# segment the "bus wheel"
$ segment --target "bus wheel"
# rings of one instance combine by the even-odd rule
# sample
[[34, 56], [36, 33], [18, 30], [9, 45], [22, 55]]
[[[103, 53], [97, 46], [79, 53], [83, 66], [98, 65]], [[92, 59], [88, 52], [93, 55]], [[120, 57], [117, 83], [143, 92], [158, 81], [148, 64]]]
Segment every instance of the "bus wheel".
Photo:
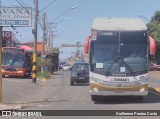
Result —
[[144, 97], [145, 96], [139, 96], [135, 97], [138, 98], [136, 99], [142, 101]]
[[99, 97], [98, 99], [98, 96], [94, 95], [91, 95], [91, 100], [94, 101], [98, 101]]
[[2, 78], [5, 78], [5, 75], [2, 75]]
[[72, 80], [70, 80], [70, 85], [73, 86], [74, 85], [74, 81]]

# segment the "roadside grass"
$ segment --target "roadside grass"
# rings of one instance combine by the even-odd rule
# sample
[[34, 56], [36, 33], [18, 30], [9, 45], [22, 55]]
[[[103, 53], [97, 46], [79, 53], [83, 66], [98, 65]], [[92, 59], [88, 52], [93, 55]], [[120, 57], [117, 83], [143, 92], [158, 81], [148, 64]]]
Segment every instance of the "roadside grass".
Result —
[[40, 73], [42, 72], [37, 72], [37, 78], [40, 79], [50, 79], [51, 74], [48, 72]]

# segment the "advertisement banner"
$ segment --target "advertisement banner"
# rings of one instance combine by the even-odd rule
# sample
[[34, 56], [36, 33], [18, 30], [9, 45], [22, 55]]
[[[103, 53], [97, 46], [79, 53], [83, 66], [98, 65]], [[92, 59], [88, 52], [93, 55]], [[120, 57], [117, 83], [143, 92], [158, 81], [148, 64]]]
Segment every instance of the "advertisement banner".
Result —
[[30, 7], [0, 7], [0, 26], [11, 26], [9, 27], [13, 26], [30, 27], [32, 26], [32, 8]]

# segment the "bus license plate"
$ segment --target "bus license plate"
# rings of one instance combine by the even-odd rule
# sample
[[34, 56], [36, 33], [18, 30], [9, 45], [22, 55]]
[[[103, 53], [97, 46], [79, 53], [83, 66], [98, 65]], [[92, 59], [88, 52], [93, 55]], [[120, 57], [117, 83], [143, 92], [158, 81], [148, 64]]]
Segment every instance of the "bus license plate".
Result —
[[84, 79], [84, 77], [79, 77], [79, 79]]

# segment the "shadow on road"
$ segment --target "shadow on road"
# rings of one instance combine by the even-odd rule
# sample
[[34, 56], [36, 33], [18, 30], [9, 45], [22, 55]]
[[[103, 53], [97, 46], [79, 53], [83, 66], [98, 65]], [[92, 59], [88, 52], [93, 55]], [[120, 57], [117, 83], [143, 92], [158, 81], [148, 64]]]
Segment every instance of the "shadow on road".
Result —
[[131, 97], [127, 96], [113, 96], [101, 97], [97, 99], [99, 100], [93, 103], [95, 104], [125, 104], [140, 103], [145, 103], [143, 104], [148, 103], [160, 103], [160, 95], [158, 93], [150, 92], [149, 93], [149, 94], [142, 99], [137, 98], [139, 97], [129, 96]]
[[89, 84], [87, 83], [77, 83], [72, 86], [89, 86]]

